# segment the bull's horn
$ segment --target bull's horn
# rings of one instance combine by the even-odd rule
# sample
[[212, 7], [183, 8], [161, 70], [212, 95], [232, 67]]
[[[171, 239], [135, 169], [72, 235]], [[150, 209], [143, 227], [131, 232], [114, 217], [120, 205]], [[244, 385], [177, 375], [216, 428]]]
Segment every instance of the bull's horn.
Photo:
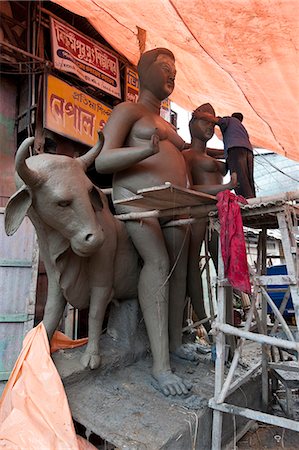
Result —
[[28, 148], [32, 145], [34, 141], [34, 137], [29, 137], [24, 140], [19, 147], [17, 151], [15, 160], [16, 170], [18, 174], [22, 179], [28, 186], [32, 186], [36, 184], [40, 181], [40, 177], [36, 171], [29, 169], [25, 161], [28, 156]]
[[94, 147], [90, 149], [87, 153], [77, 158], [82, 165], [82, 166], [86, 172], [88, 167], [92, 164], [101, 151], [104, 144], [104, 136], [102, 132], [98, 132], [99, 139], [98, 140]]

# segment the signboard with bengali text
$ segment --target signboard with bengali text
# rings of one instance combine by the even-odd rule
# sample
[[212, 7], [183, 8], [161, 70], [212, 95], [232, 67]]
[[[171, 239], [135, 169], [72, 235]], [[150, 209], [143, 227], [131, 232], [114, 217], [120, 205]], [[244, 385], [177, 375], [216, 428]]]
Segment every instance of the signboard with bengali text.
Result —
[[51, 30], [53, 59], [54, 67], [60, 70], [76, 74], [81, 79], [87, 83], [96, 87], [120, 99], [121, 95], [120, 81], [119, 64], [118, 58], [99, 45], [95, 43], [69, 26], [60, 22], [51, 17]]
[[138, 74], [135, 70], [127, 66], [126, 65], [125, 84], [125, 101], [135, 102], [136, 104], [138, 97], [139, 91], [139, 87]]
[[45, 90], [45, 102], [44, 127], [66, 137], [79, 142], [92, 146], [96, 143], [98, 136], [97, 131], [103, 129], [111, 113], [112, 109], [78, 89], [59, 79], [49, 74], [46, 79]]
[[168, 98], [164, 100], [163, 100], [161, 104], [160, 113], [161, 117], [163, 117], [165, 121], [171, 122], [171, 104], [169, 98]]

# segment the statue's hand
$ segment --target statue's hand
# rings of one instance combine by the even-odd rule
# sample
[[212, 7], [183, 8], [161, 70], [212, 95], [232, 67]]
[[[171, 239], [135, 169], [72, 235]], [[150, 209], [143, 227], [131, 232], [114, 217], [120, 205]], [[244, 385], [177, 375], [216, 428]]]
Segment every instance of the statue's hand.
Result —
[[152, 150], [152, 155], [157, 154], [159, 151], [159, 137], [157, 133], [154, 133], [151, 137], [150, 145]]

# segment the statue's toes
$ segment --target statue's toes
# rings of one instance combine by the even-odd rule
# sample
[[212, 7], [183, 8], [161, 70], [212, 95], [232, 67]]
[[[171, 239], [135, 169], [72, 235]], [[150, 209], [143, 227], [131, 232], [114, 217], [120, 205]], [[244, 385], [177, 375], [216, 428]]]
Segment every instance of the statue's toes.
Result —
[[90, 361], [89, 365], [91, 369], [95, 369], [99, 367], [100, 365], [101, 359], [100, 355], [91, 355], [90, 360]]
[[81, 358], [81, 363], [84, 367], [85, 368], [95, 369], [99, 367], [100, 363], [101, 360], [100, 355], [88, 354], [90, 353], [85, 352]]

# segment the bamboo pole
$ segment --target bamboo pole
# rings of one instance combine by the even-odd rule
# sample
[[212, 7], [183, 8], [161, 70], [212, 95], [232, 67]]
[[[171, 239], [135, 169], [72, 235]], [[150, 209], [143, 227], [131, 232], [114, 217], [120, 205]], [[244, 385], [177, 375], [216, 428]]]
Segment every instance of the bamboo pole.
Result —
[[276, 316], [279, 320], [282, 326], [282, 327], [286, 334], [289, 340], [294, 341], [295, 341], [294, 337], [289, 328], [285, 320], [277, 307], [263, 286], [260, 287], [262, 293], [267, 301], [268, 303], [271, 307]]
[[[296, 267], [299, 263], [296, 260], [296, 255], [292, 253], [290, 234], [293, 230], [289, 230], [284, 211], [277, 214], [278, 223], [279, 225], [279, 229], [281, 233], [281, 240], [285, 258], [287, 269], [288, 274], [295, 277], [296, 275]], [[290, 285], [290, 288], [295, 314], [297, 329], [299, 332], [299, 284], [297, 279], [297, 285]]]
[[0, 48], [3, 47], [5, 47], [15, 52], [22, 54], [22, 55], [30, 58], [39, 62], [47, 64], [45, 65], [47, 66], [51, 66], [53, 65], [52, 62], [43, 58], [41, 58], [31, 53], [14, 46], [6, 42], [2, 41], [0, 41]]
[[283, 202], [288, 201], [299, 200], [299, 190], [294, 191], [286, 192], [285, 192], [278, 195], [259, 197], [248, 199], [247, 198], [247, 203], [250, 205], [258, 205], [263, 203], [267, 203], [275, 201], [281, 201]]
[[299, 432], [299, 422], [294, 420], [288, 419], [280, 416], [276, 416], [258, 411], [232, 405], [225, 403], [217, 404], [213, 398], [209, 402], [209, 406], [215, 410], [223, 413], [227, 413], [244, 417], [248, 419], [257, 420], [264, 423], [277, 426], [282, 428], [286, 428], [295, 431]]
[[261, 367], [261, 361], [259, 361], [250, 369], [243, 375], [235, 380], [230, 386], [228, 392], [227, 391], [227, 396], [231, 395], [231, 394], [242, 386], [245, 382], [251, 378], [253, 374], [257, 372]]
[[[234, 374], [236, 368], [238, 364], [240, 356], [241, 356], [243, 347], [245, 340], [244, 338], [241, 338], [238, 343], [236, 350], [235, 350], [233, 359], [229, 371], [218, 398], [215, 395], [215, 399], [216, 403], [222, 403], [225, 399], [227, 395], [228, 390], [231, 384]], [[254, 310], [254, 302], [252, 302], [247, 318], [245, 325], [245, 331], [249, 331], [250, 326], [252, 321]]]
[[206, 217], [209, 212], [216, 209], [216, 205], [201, 205], [197, 206], [177, 207], [174, 208], [161, 210], [140, 211], [132, 212], [124, 214], [115, 215], [116, 218], [123, 221], [128, 220], [140, 220], [153, 217], [160, 218], [158, 217], [163, 217], [186, 214], [190, 215], [191, 214], [197, 217]]
[[[224, 377], [225, 351], [225, 334], [221, 332], [216, 335], [216, 350], [215, 373], [215, 378], [214, 395], [216, 399], [218, 397], [222, 389]], [[220, 411], [214, 410], [213, 414], [212, 435], [212, 450], [221, 450], [223, 414]], [[225, 287], [221, 286], [218, 286], [218, 290], [217, 317], [220, 323], [224, 326], [226, 317], [226, 296]], [[223, 279], [224, 275], [224, 266], [221, 254], [220, 235], [219, 237], [218, 271], [220, 279]]]
[[291, 350], [299, 351], [299, 342], [294, 342], [274, 337], [269, 336], [262, 334], [258, 334], [244, 331], [234, 327], [227, 324], [222, 324], [218, 322], [213, 322], [212, 327], [216, 333], [220, 332], [236, 336], [257, 342], [261, 344], [273, 345], [279, 347]]

